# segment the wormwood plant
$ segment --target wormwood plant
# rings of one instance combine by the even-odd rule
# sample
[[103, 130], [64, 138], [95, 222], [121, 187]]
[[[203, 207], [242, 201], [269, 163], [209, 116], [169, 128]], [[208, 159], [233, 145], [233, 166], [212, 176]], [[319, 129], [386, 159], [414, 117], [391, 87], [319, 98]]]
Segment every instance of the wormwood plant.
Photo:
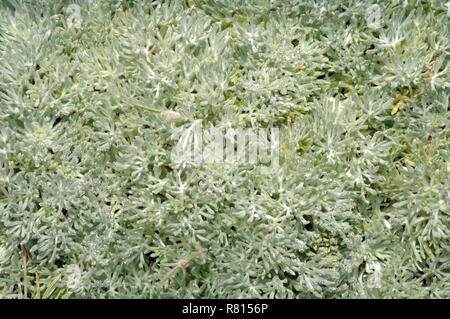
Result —
[[[317, 1], [220, 0], [152, 1], [49, 1], [3, 0], [0, 5], [0, 297], [5, 298], [40, 297], [87, 298], [450, 298], [449, 214], [450, 210], [449, 149], [449, 3], [443, 0], [373, 1], [339, 0]], [[280, 167], [276, 174], [262, 174], [262, 164], [174, 164], [169, 157], [174, 145], [171, 132], [189, 127], [198, 119], [207, 128], [280, 128]]]

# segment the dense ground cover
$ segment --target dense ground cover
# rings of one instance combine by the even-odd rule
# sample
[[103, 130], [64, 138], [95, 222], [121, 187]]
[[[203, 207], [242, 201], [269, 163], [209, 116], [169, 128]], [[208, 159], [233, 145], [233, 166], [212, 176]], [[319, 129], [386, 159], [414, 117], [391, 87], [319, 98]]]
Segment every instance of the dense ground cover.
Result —
[[[444, 1], [262, 1], [168, 1], [164, 3], [145, 1], [5, 1], [0, 6], [0, 297], [13, 298], [37, 295], [37, 273], [41, 294], [53, 282], [47, 296], [105, 298], [318, 298], [409, 298], [450, 298], [449, 261], [450, 168], [449, 163], [449, 3]], [[262, 174], [262, 165], [177, 164], [170, 160], [172, 130], [186, 128], [200, 118], [205, 127], [280, 127], [280, 169], [274, 174]], [[139, 106], [179, 112], [181, 119], [172, 122]]]

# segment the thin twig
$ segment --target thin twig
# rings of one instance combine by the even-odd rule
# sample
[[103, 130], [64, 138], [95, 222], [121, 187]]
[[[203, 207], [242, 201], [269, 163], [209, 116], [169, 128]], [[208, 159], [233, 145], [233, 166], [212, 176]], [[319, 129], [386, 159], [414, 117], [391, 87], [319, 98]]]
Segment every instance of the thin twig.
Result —
[[[187, 258], [188, 259], [180, 260], [179, 262], [175, 268], [171, 270], [168, 274], [165, 275], [158, 285], [156, 289], [157, 293], [160, 290], [165, 281], [166, 281], [181, 269], [186, 267], [193, 259], [200, 255], [204, 255], [203, 249], [199, 249], [199, 251], [194, 253]], [[197, 245], [201, 248], [197, 243], [196, 247], [197, 249]]]

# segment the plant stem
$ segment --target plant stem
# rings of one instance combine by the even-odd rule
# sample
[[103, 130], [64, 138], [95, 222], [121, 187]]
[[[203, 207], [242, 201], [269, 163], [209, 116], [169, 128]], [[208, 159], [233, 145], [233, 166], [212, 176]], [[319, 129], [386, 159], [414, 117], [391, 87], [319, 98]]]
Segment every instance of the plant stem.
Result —
[[130, 101], [130, 102], [133, 106], [138, 107], [150, 112], [159, 114], [163, 111], [161, 110], [154, 109], [146, 106], [145, 106], [133, 101]]
[[24, 298], [27, 298], [28, 293], [27, 284], [28, 286], [27, 269], [27, 263], [26, 256], [23, 244], [22, 246], [23, 258], [24, 283]]

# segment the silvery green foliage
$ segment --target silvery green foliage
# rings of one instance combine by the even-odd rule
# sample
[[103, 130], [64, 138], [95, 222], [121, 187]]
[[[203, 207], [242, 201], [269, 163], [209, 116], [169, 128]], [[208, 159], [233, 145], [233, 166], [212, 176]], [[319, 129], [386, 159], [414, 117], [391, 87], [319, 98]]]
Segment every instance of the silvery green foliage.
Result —
[[[32, 1], [6, 0], [0, 9], [0, 294], [4, 298], [23, 297], [22, 242], [30, 253], [29, 288], [34, 295], [34, 272], [45, 282], [62, 273], [59, 288], [69, 287], [69, 297], [192, 298], [373, 298], [450, 297], [449, 257], [449, 67], [448, 4], [444, 1], [319, 1], [207, 0], [152, 2], [148, 1]], [[280, 171], [273, 175], [261, 174], [261, 165], [177, 165], [170, 160], [172, 130], [187, 128], [198, 119], [207, 127], [280, 127]], [[158, 292], [156, 288], [163, 277], [194, 251], [196, 241], [206, 250], [206, 263], [196, 259], [166, 282]], [[184, 120], [173, 123], [133, 106], [135, 102], [157, 109], [178, 111]], [[367, 22], [368, 8], [374, 5], [381, 11], [379, 25]], [[68, 7], [78, 3], [81, 21], [77, 23]]]

